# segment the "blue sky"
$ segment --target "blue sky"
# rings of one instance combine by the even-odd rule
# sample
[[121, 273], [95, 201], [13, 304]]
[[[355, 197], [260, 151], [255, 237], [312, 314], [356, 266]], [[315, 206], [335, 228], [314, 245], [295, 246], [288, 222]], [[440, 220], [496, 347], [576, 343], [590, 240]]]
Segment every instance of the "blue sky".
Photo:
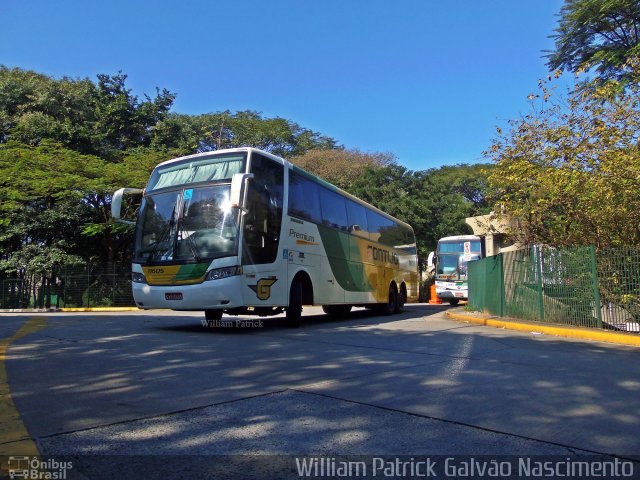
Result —
[[173, 111], [194, 114], [225, 110], [258, 110], [265, 116], [280, 116], [334, 138], [346, 147], [373, 152], [393, 152], [401, 163], [414, 171], [449, 164], [479, 162], [497, 127], [528, 111], [527, 95], [536, 90], [537, 80], [547, 75], [543, 50], [553, 47], [551, 35], [563, 0], [469, 0], [447, 1], [421, 0], [246, 0], [224, 1], [112, 0], [104, 2], [81, 0], [2, 0], [0, 7], [0, 64], [35, 70], [52, 76], [91, 77], [99, 73], [127, 73], [129, 86], [137, 94], [154, 94], [156, 86], [178, 93]]

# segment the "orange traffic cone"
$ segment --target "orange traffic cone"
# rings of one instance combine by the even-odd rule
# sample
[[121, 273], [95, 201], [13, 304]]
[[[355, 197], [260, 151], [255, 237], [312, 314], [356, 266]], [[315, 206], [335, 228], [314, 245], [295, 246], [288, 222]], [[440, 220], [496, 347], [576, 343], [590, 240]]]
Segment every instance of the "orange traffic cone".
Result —
[[437, 297], [435, 284], [432, 284], [430, 287], [429, 304], [441, 304], [443, 303], [441, 299]]

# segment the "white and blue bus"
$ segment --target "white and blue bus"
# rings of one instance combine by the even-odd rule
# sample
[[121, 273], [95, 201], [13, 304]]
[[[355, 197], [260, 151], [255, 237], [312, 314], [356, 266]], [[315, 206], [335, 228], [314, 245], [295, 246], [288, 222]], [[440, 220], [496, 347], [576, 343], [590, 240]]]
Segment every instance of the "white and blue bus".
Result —
[[437, 297], [456, 306], [460, 300], [468, 300], [468, 262], [482, 258], [482, 242], [480, 237], [472, 235], [459, 235], [441, 238], [438, 242], [436, 251], [430, 255], [429, 263], [435, 267], [435, 284]]

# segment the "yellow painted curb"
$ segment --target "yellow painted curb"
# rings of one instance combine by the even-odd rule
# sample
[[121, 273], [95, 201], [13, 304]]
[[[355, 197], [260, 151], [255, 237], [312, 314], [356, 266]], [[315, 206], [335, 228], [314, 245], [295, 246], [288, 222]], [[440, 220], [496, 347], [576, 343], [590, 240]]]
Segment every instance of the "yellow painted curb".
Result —
[[[0, 455], [17, 455], [38, 456], [39, 452], [36, 444], [31, 438], [13, 401], [8, 382], [5, 364], [7, 350], [13, 342], [24, 336], [35, 332], [47, 326], [47, 317], [40, 316], [31, 318], [9, 338], [0, 339]], [[5, 470], [5, 464], [1, 468]]]
[[600, 330], [585, 329], [576, 327], [569, 327], [542, 325], [538, 323], [523, 323], [498, 319], [495, 317], [479, 317], [446, 311], [446, 316], [455, 320], [481, 325], [520, 331], [529, 332], [533, 331], [550, 335], [619, 344], [640, 347], [640, 334], [635, 334], [612, 332], [608, 332]]
[[135, 307], [89, 307], [87, 308], [60, 308], [59, 311], [62, 312], [116, 312], [137, 311], [141, 309]]

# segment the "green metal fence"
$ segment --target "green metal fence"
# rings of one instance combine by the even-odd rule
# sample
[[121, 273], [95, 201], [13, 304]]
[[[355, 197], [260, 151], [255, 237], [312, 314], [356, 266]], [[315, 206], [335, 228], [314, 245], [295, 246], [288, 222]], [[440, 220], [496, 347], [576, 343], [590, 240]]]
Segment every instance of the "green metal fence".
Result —
[[468, 265], [469, 304], [474, 310], [487, 311], [500, 316], [504, 315], [504, 303], [503, 258], [500, 254], [480, 261], [471, 261]]
[[597, 271], [601, 304], [601, 315], [604, 323], [612, 328], [627, 331], [634, 331], [640, 333], [640, 248], [632, 247], [622, 247], [613, 249], [607, 249], [600, 252], [597, 257]]
[[131, 306], [135, 305], [131, 290], [131, 265], [127, 264], [71, 266], [58, 266], [47, 272], [33, 272], [23, 270], [11, 273], [0, 273], [0, 309], [41, 308]]
[[496, 315], [585, 327], [613, 329], [623, 331], [640, 332], [640, 248], [620, 248], [597, 251], [591, 246], [559, 249], [535, 246], [531, 248], [506, 253], [469, 263], [469, 305], [475, 310], [482, 311]]

